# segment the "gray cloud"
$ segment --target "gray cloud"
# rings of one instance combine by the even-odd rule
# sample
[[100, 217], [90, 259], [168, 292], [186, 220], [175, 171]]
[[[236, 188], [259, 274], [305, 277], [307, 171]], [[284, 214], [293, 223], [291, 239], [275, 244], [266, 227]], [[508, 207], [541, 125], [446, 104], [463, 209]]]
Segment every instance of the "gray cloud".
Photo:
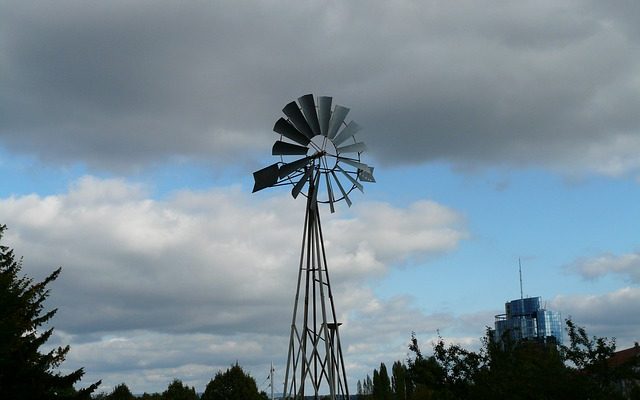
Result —
[[466, 168], [484, 165], [540, 165], [573, 173], [596, 172], [612, 176], [638, 171], [640, 165], [638, 63], [638, 31], [631, 3], [604, 7], [597, 2], [537, 2], [534, 7], [520, 2], [496, 8], [492, 2], [304, 2], [227, 2], [187, 3], [136, 1], [118, 1], [96, 4], [69, 0], [47, 4], [27, 2], [5, 2], [0, 23], [2, 80], [0, 138], [5, 147], [59, 162], [82, 161], [97, 167], [120, 170], [134, 168], [176, 156], [227, 161], [257, 157], [274, 137], [269, 132], [283, 104], [304, 93], [332, 94], [338, 102], [353, 107], [352, 117], [367, 128], [364, 134], [376, 159], [391, 164], [445, 160]]
[[640, 253], [635, 252], [621, 255], [615, 255], [610, 253], [602, 254], [596, 257], [579, 259], [565, 268], [571, 271], [576, 272], [586, 279], [595, 279], [610, 274], [614, 274], [621, 275], [628, 278], [632, 283], [640, 283]]
[[611, 332], [615, 332], [618, 346], [621, 349], [633, 346], [633, 343], [638, 341], [638, 332], [640, 332], [640, 317], [637, 311], [640, 304], [640, 288], [634, 287], [625, 287], [612, 292], [599, 295], [564, 295], [555, 297], [551, 302], [551, 309], [561, 311], [564, 317], [569, 317], [580, 326], [585, 326], [589, 335], [602, 336], [611, 336]]
[[[84, 366], [89, 372], [87, 381], [104, 379], [105, 390], [125, 379], [139, 390], [157, 390], [178, 374], [188, 382], [197, 382], [200, 391], [214, 372], [237, 360], [257, 374], [271, 361], [280, 362], [286, 346], [298, 263], [303, 204], [285, 194], [252, 203], [239, 186], [201, 192], [181, 191], [164, 200], [151, 200], [143, 187], [117, 179], [100, 179], [88, 176], [74, 183], [67, 193], [43, 197], [31, 195], [0, 199], [0, 220], [9, 226], [4, 242], [25, 258], [24, 272], [38, 280], [61, 264], [64, 273], [52, 286], [50, 305], [60, 309], [55, 319], [58, 341], [72, 346], [68, 368]], [[362, 203], [354, 205], [353, 218], [327, 217], [322, 223], [327, 236], [328, 261], [340, 320], [344, 322], [344, 341], [350, 362], [360, 366], [352, 371], [355, 380], [368, 371], [367, 357], [358, 346], [364, 344], [390, 359], [403, 358], [406, 348], [405, 339], [411, 330], [433, 331], [451, 325], [454, 318], [444, 315], [428, 316], [412, 305], [411, 299], [380, 300], [367, 285], [370, 279], [383, 276], [394, 266], [452, 251], [466, 236], [464, 220], [457, 212], [435, 202], [420, 201], [401, 209], [382, 203]], [[377, 328], [370, 332], [374, 320]]]
[[[64, 322], [69, 332], [96, 332], [127, 329], [149, 329], [178, 332], [241, 332], [259, 325], [262, 332], [271, 332], [275, 326], [285, 325], [283, 308], [288, 310], [291, 294], [281, 288], [295, 286], [303, 208], [286, 194], [253, 205], [239, 187], [218, 189], [207, 192], [182, 191], [165, 201], [150, 200], [141, 187], [115, 179], [107, 180], [85, 177], [76, 182], [66, 194], [43, 197], [32, 195], [1, 200], [0, 220], [12, 227], [7, 236], [17, 251], [26, 254], [38, 271], [47, 271], [59, 264], [65, 267], [65, 276], [52, 298], [59, 304], [73, 309]], [[418, 202], [405, 209], [394, 208], [386, 204], [363, 203], [354, 207], [358, 218], [350, 219], [328, 218], [324, 225], [327, 236], [333, 238], [327, 243], [328, 259], [339, 293], [357, 285], [367, 276], [381, 276], [392, 266], [410, 257], [421, 259], [454, 249], [466, 235], [461, 217], [452, 210], [433, 202]]]

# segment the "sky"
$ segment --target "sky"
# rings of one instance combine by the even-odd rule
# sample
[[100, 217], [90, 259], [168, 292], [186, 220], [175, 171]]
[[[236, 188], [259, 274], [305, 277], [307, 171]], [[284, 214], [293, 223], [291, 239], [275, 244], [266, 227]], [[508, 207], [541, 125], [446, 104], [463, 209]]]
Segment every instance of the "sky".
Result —
[[58, 309], [49, 346], [71, 345], [63, 371], [84, 367], [83, 387], [101, 379], [103, 392], [124, 381], [134, 393], [163, 391], [174, 377], [201, 391], [216, 372], [238, 362], [266, 390], [270, 362], [274, 362], [277, 392], [283, 379], [304, 214], [304, 201], [292, 199], [285, 187], [252, 193], [252, 172], [276, 161], [269, 150], [279, 136], [271, 131], [285, 104], [305, 94], [327, 95], [351, 110], [347, 118], [364, 127], [357, 137], [368, 144], [362, 160], [375, 167], [376, 182], [353, 194], [353, 207], [339, 203], [335, 214], [321, 210], [329, 266], [350, 387], [381, 364], [406, 359], [411, 331], [427, 349], [438, 333], [447, 341], [477, 349], [485, 330], [504, 309], [504, 302], [520, 297], [518, 263], [521, 259], [524, 296], [541, 296], [546, 307], [570, 317], [592, 335], [615, 337], [620, 349], [640, 340], [640, 74], [640, 3], [633, 1], [392, 1], [216, 1], [116, 0], [105, 2], [0, 0], [0, 223], [9, 226], [2, 241], [24, 257], [23, 273], [40, 280], [60, 265], [63, 274], [52, 284], [48, 305]]

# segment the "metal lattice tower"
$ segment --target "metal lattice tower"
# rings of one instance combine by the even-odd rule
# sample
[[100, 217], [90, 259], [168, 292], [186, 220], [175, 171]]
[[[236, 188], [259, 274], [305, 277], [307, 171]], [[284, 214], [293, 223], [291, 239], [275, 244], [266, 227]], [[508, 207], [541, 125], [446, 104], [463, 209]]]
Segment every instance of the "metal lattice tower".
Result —
[[[374, 182], [373, 168], [361, 162], [360, 155], [366, 148], [364, 143], [356, 141], [354, 135], [361, 128], [354, 122], [343, 122], [350, 109], [337, 105], [331, 110], [332, 97], [319, 97], [316, 105], [313, 95], [309, 94], [298, 98], [299, 107], [295, 101], [286, 105], [283, 110], [288, 119], [280, 118], [274, 126], [274, 131], [282, 136], [274, 143], [272, 154], [280, 157], [281, 161], [255, 172], [254, 192], [273, 186], [292, 185], [292, 196], [296, 199], [301, 192], [306, 196], [307, 200], [296, 292], [292, 319], [283, 394], [285, 398], [302, 399], [306, 396], [320, 397], [322, 391], [328, 392], [329, 399], [348, 399], [349, 395], [339, 329], [329, 277], [318, 203], [328, 203], [331, 211], [335, 212], [334, 203], [344, 200], [350, 207], [352, 203], [348, 195], [356, 188], [363, 191], [362, 182]], [[291, 161], [285, 159], [291, 156], [304, 156]]]

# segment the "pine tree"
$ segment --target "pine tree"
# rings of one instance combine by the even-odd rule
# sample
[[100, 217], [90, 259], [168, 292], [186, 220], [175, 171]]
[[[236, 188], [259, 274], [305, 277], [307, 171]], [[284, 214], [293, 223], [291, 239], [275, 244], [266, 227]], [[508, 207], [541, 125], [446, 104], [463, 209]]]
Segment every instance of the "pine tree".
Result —
[[391, 400], [392, 397], [391, 392], [391, 385], [386, 366], [384, 363], [380, 363], [380, 370], [374, 370], [373, 385], [373, 398], [377, 400]]
[[131, 392], [127, 385], [125, 383], [121, 383], [115, 387], [111, 393], [105, 398], [108, 400], [134, 400], [135, 396]]
[[[38, 350], [53, 334], [53, 326], [41, 333], [39, 329], [53, 317], [58, 309], [44, 312], [44, 303], [49, 294], [48, 284], [57, 279], [61, 271], [60, 267], [39, 283], [34, 283], [32, 279], [20, 275], [22, 260], [16, 260], [13, 250], [5, 246], [0, 246], [0, 398], [5, 400], [32, 399], [89, 399], [92, 392], [96, 389], [99, 382], [77, 392], [72, 385], [80, 380], [84, 373], [82, 368], [65, 375], [54, 371], [64, 361], [70, 346], [60, 347], [43, 354]], [[0, 225], [0, 240], [6, 229], [6, 225]]]
[[248, 374], [237, 364], [226, 370], [226, 372], [218, 371], [213, 379], [208, 383], [202, 396], [202, 400], [262, 400], [266, 395], [258, 391], [255, 379]]
[[396, 400], [407, 400], [406, 385], [406, 377], [407, 373], [406, 366], [399, 361], [395, 361], [392, 367], [392, 391]]
[[365, 382], [363, 386], [364, 386], [363, 390], [366, 395], [372, 395], [373, 393], [373, 383], [371, 377], [367, 374]]
[[162, 400], [198, 400], [199, 398], [196, 393], [195, 388], [184, 385], [179, 379], [174, 379], [169, 385], [166, 391], [162, 395]]

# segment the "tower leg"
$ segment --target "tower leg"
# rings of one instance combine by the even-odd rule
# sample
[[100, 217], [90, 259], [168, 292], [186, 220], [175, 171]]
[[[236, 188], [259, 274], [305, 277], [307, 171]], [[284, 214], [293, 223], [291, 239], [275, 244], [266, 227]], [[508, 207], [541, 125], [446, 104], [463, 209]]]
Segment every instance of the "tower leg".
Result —
[[283, 393], [286, 399], [302, 399], [306, 396], [312, 396], [315, 400], [327, 395], [332, 400], [347, 400], [349, 395], [339, 333], [339, 324], [336, 319], [335, 307], [331, 290], [324, 245], [318, 209], [314, 194], [315, 186], [312, 182], [309, 189], [296, 292], [295, 296]]

